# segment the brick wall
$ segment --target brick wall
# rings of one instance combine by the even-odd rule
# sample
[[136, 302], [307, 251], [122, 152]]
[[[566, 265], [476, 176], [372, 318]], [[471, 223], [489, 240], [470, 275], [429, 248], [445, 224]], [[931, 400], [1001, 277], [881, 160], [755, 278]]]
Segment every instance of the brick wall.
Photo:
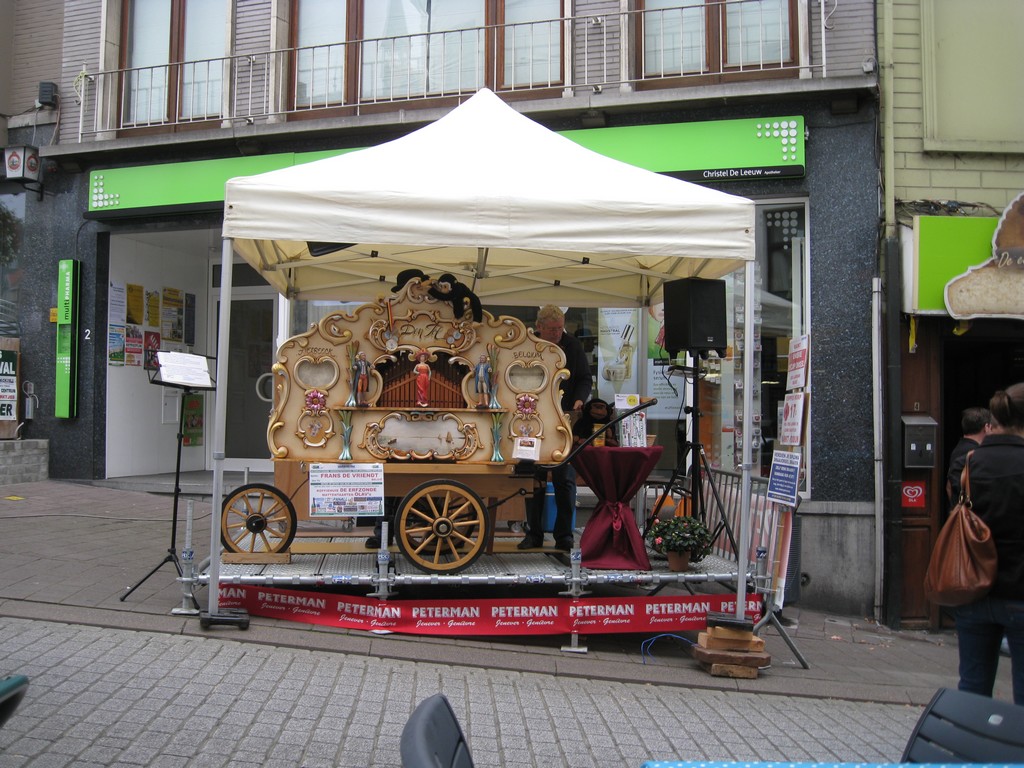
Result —
[[35, 439], [33, 440], [14, 440], [0, 441], [0, 486], [17, 483], [36, 482], [48, 479], [49, 440]]

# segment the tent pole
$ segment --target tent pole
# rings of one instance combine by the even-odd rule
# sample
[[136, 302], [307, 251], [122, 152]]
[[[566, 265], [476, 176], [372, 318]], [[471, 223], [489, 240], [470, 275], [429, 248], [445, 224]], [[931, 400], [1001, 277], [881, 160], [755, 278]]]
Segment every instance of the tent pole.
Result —
[[219, 582], [221, 559], [220, 532], [221, 528], [225, 449], [226, 415], [232, 286], [233, 242], [232, 238], [224, 238], [222, 244], [221, 278], [216, 365], [217, 372], [216, 381], [212, 455], [213, 459], [213, 478], [211, 508], [210, 557], [207, 613], [200, 615], [200, 622], [204, 628], [212, 624], [234, 624], [248, 628], [248, 617], [245, 611], [222, 615], [219, 608]]
[[741, 463], [741, 510], [738, 536], [739, 550], [737, 554], [738, 562], [736, 617], [740, 619], [745, 618], [746, 596], [746, 577], [749, 571], [749, 551], [751, 536], [752, 443], [754, 367], [755, 346], [754, 341], [754, 314], [756, 286], [755, 281], [755, 260], [745, 263], [744, 299], [743, 400]]

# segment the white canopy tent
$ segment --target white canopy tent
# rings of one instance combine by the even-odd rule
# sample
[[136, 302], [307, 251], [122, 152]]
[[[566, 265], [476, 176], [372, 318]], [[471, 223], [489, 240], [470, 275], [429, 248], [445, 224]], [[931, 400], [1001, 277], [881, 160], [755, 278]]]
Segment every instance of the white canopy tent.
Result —
[[[483, 90], [438, 120], [395, 141], [331, 158], [226, 182], [218, 350], [227, 350], [233, 253], [237, 252], [285, 297], [371, 301], [393, 284], [399, 271], [415, 267], [434, 276], [448, 271], [470, 287], [487, 304], [593, 307], [636, 307], [648, 305], [666, 281], [687, 277], [717, 278], [745, 267], [747, 287], [754, 285], [754, 206], [752, 201], [647, 171], [590, 151], [516, 112], [488, 90]], [[228, 356], [219, 352], [213, 443], [214, 471], [209, 614], [216, 615]], [[749, 538], [750, 443], [743, 442], [743, 505], [739, 541]], [[753, 359], [748, 344], [744, 356], [744, 415], [752, 412]], [[745, 337], [753, 338], [753, 291], [746, 291]], [[739, 579], [738, 612], [744, 608], [745, 579]], [[741, 546], [740, 567], [746, 573], [746, 547]]]

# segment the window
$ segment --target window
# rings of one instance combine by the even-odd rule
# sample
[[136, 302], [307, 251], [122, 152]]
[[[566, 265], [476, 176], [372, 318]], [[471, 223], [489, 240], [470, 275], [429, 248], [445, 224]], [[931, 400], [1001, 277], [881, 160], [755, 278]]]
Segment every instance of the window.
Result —
[[347, 33], [347, 10], [344, 3], [340, 3], [335, 0], [303, 0], [297, 7], [295, 30], [296, 45], [295, 108], [300, 109], [343, 103], [345, 99], [346, 52], [344, 43]]
[[294, 104], [296, 109], [335, 107], [362, 102], [389, 101], [472, 93], [485, 86], [498, 90], [554, 85], [562, 83], [562, 0], [401, 0], [292, 0], [294, 63]]
[[475, 91], [483, 84], [484, 62], [484, 3], [480, 0], [413, 0], [403, 3], [385, 3], [378, 0], [367, 0], [364, 4], [364, 42], [362, 50], [362, 99], [368, 100], [404, 98]]
[[646, 0], [642, 0], [641, 20], [642, 74], [647, 78], [719, 73], [742, 70], [777, 68], [793, 62], [792, 15], [791, 0]]
[[755, 376], [760, 376], [761, 388], [755, 391], [755, 401], [760, 400], [761, 425], [754, 430], [755, 461], [760, 460], [762, 474], [767, 476], [774, 447], [779, 445], [780, 416], [786, 391], [789, 347], [792, 340], [808, 332], [804, 323], [807, 296], [804, 278], [806, 246], [806, 203], [801, 201], [758, 204], [757, 209], [757, 262], [755, 282], [758, 288], [755, 298], [755, 326], [761, 353], [755, 364]]
[[[929, 0], [921, 3], [921, 68], [923, 148], [925, 152], [961, 152], [1024, 153], [1024, 100], [1019, 97], [1021, 73], [1024, 69], [1024, 48], [1019, 44], [1020, 30], [1024, 28], [1024, 5], [1017, 0], [991, 0], [985, 3], [954, 3]], [[912, 103], [912, 95], [901, 95], [900, 107]]]
[[706, 71], [706, 26], [703, 0], [691, 0], [682, 6], [678, 0], [647, 0], [644, 7], [647, 11], [643, 16], [643, 51], [645, 76], [662, 76]]
[[200, 120], [220, 116], [223, 93], [223, 64], [219, 59], [225, 55], [226, 0], [124, 0], [124, 43], [126, 75], [122, 95], [122, 125], [130, 127], [155, 123]]
[[561, 56], [561, 39], [562, 29], [559, 19], [561, 12], [561, 0], [506, 0], [504, 5], [503, 54], [504, 62], [503, 85], [509, 88], [556, 84], [562, 81]]
[[730, 2], [726, 4], [726, 44], [725, 67], [757, 67], [766, 63], [779, 64], [789, 60], [789, 26], [788, 3], [783, 0], [762, 0], [758, 2]]

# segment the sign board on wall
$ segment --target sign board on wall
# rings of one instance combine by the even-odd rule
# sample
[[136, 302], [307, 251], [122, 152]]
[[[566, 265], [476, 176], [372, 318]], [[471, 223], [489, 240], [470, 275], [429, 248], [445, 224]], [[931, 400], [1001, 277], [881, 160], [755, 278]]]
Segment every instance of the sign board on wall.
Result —
[[76, 260], [66, 259], [60, 261], [58, 267], [56, 335], [55, 382], [54, 392], [55, 414], [56, 418], [71, 418], [77, 416], [77, 384], [79, 295], [80, 285], [80, 262]]
[[798, 452], [774, 451], [772, 459], [767, 492], [767, 497], [769, 501], [795, 507], [797, 504], [801, 456]]
[[[0, 348], [0, 422], [18, 422], [18, 349], [10, 349]], [[14, 437], [13, 433], [7, 434], [8, 429], [2, 429], [0, 433], [0, 438], [7, 438]], [[5, 423], [5, 427], [10, 425]]]
[[958, 319], [991, 318], [1024, 319], [1024, 193], [1020, 193], [1006, 208], [996, 227], [989, 256], [984, 262], [969, 268], [949, 281], [944, 288], [944, 302], [950, 316]]
[[996, 217], [930, 216], [914, 217], [913, 229], [904, 228], [901, 233], [901, 249], [904, 280], [903, 289], [903, 311], [910, 314], [947, 316], [944, 293], [948, 282], [972, 267], [983, 263], [991, 257], [991, 245], [997, 222]]
[[[805, 129], [803, 116], [792, 115], [563, 131], [561, 135], [593, 151], [642, 168], [692, 181], [721, 181], [804, 176], [805, 172]], [[304, 153], [287, 153], [96, 170], [90, 173], [89, 218], [103, 218], [128, 215], [128, 211], [182, 206], [219, 208], [224, 198], [224, 185], [229, 178], [254, 175], [352, 152], [356, 148]]]

